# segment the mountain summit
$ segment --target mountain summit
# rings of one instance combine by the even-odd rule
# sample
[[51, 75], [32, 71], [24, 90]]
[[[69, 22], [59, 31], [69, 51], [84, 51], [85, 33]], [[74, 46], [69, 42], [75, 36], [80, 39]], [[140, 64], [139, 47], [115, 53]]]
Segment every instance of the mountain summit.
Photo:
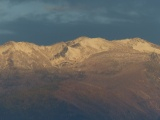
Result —
[[32, 43], [11, 41], [0, 46], [0, 115], [3, 120], [49, 120], [130, 120], [160, 120], [160, 50], [160, 46], [154, 44], [140, 38], [136, 38], [119, 40], [106, 40], [102, 38], [95, 38], [82, 37], [66, 42], [62, 42], [48, 46], [40, 46]]

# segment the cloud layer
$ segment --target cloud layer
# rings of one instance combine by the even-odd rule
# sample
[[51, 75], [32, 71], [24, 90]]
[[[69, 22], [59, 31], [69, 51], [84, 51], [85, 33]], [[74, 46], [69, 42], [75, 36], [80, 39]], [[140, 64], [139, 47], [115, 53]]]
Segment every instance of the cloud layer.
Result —
[[[159, 12], [159, 1], [151, 1], [143, 0], [139, 1], [137, 0], [133, 1], [129, 0], [120, 0], [122, 1], [114, 0], [100, 0], [102, 1], [94, 0], [83, 0], [79, 1], [67, 0], [16, 0], [0, 0], [0, 35], [2, 35], [0, 38], [6, 41], [9, 39], [16, 39], [17, 41], [26, 40], [31, 42], [35, 42], [41, 44], [45, 44], [58, 41], [64, 39], [64, 40], [71, 39], [78, 36], [85, 35], [93, 37], [108, 37], [112, 39], [116, 39], [128, 37], [142, 37], [146, 39], [151, 39], [155, 40], [155, 43], [158, 38], [158, 32], [155, 30], [158, 30], [160, 26], [160, 20], [158, 12]], [[49, 40], [46, 42], [42, 40], [45, 38]], [[149, 29], [154, 28], [154, 32]]]

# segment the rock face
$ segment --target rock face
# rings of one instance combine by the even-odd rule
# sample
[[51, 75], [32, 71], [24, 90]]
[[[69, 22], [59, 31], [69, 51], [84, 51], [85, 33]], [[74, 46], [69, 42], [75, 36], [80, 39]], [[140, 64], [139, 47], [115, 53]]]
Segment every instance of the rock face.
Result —
[[156, 45], [139, 38], [109, 41], [101, 38], [95, 38], [81, 37], [71, 41], [58, 43], [50, 46], [39, 46], [31, 43], [11, 41], [5, 44], [0, 46], [0, 114], [3, 120], [23, 120], [21, 119], [28, 120], [54, 120], [52, 119], [61, 120], [160, 120], [160, 47]]

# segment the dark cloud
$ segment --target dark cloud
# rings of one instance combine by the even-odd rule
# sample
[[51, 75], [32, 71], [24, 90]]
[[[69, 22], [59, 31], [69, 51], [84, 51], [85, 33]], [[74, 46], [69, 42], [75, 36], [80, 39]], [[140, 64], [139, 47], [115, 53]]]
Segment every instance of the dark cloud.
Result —
[[80, 1], [70, 0], [11, 0], [0, 0], [0, 45], [8, 40], [26, 41], [33, 42], [39, 44], [51, 44], [59, 41], [66, 40], [70, 40], [80, 36], [98, 37], [102, 37], [110, 39], [117, 39], [135, 37], [141, 37], [148, 40], [159, 44], [159, 30], [160, 26], [159, 7], [160, 1], [156, 1], [140, 0], [142, 1], [134, 0], [113, 0], [82, 0]]

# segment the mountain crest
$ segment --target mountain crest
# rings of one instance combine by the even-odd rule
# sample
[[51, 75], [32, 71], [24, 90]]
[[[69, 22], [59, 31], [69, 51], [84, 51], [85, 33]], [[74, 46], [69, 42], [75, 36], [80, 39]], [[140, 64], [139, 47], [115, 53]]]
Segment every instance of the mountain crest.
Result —
[[26, 42], [20, 42], [10, 41], [4, 44], [5, 45], [0, 46], [0, 52], [10, 51], [14, 52], [12, 51], [19, 51], [27, 53], [31, 53], [34, 49], [38, 49], [41, 47], [32, 43]]
[[147, 42], [147, 41], [141, 38], [135, 38], [131, 39], [132, 42], [139, 43], [143, 43]]

